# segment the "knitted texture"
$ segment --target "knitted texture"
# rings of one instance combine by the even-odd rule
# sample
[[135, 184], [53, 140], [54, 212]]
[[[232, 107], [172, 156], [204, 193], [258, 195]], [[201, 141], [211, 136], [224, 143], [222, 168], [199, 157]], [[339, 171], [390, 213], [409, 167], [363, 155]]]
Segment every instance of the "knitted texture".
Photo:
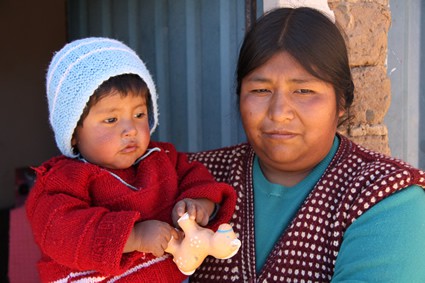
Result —
[[116, 40], [107, 38], [87, 38], [74, 41], [66, 45], [54, 55], [48, 69], [46, 81], [46, 87], [49, 110], [49, 119], [54, 132], [57, 145], [62, 154], [69, 157], [75, 157], [71, 144], [71, 139], [78, 122], [89, 99], [96, 89], [105, 81], [112, 77], [124, 74], [135, 74], [140, 76], [147, 85], [151, 96], [152, 106], [148, 110], [150, 130], [152, 134], [158, 123], [157, 95], [154, 83], [150, 74], [145, 65], [135, 52], [124, 44]]
[[166, 255], [157, 258], [148, 253], [136, 252], [122, 254], [123, 249], [135, 222], [154, 219], [167, 222], [172, 225], [171, 215], [174, 204], [184, 198], [207, 198], [222, 205], [215, 219], [208, 226], [215, 231], [221, 222], [229, 222], [234, 210], [236, 196], [232, 187], [226, 184], [216, 182], [205, 167], [197, 162], [188, 163], [185, 154], [178, 153], [172, 145], [167, 143], [151, 143], [149, 147], [159, 147], [162, 151], [154, 152], [140, 162], [138, 166], [120, 170], [110, 170], [128, 183], [138, 188], [136, 192], [111, 175], [109, 171], [98, 166], [62, 156], [51, 159], [36, 169], [37, 179], [26, 204], [28, 218], [37, 244], [41, 249], [43, 256], [38, 265], [42, 282], [50, 282], [60, 280], [67, 282], [180, 282], [186, 277], [177, 268], [170, 255]]
[[226, 261], [220, 261], [208, 257], [191, 278], [192, 282], [330, 282], [333, 275], [336, 260], [342, 241], [344, 233], [355, 220], [378, 202], [392, 194], [409, 186], [415, 184], [425, 188], [425, 172], [416, 169], [401, 161], [366, 149], [353, 143], [345, 137], [340, 136], [341, 141], [337, 153], [321, 178], [310, 193], [295, 217], [269, 255], [260, 273], [256, 273], [255, 258], [253, 190], [252, 170], [254, 154], [252, 147], [247, 144], [189, 155], [189, 160], [197, 160], [205, 164], [218, 181], [230, 183], [235, 189], [238, 197], [237, 204], [231, 223], [242, 242], [240, 252]]

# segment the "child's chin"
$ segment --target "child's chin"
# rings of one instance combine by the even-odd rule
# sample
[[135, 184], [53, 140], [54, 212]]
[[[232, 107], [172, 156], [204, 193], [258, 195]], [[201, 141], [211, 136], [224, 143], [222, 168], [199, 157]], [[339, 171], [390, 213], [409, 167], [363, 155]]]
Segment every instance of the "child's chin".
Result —
[[101, 165], [100, 166], [105, 168], [108, 169], [119, 170], [126, 169], [130, 167], [134, 164], [134, 160], [133, 162], [130, 161], [128, 162], [110, 163]]

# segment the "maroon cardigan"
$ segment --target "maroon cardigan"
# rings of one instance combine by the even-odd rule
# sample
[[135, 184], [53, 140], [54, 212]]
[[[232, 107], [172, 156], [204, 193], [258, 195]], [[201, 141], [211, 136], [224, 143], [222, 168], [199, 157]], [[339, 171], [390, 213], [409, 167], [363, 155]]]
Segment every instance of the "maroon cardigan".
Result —
[[253, 188], [252, 172], [254, 152], [250, 145], [244, 144], [212, 151], [203, 152], [190, 155], [188, 159], [200, 161], [207, 166], [218, 181], [230, 183], [237, 191], [237, 204], [231, 223], [242, 242], [241, 250], [235, 256], [227, 260], [217, 260], [209, 257], [191, 278], [191, 282], [329, 282], [332, 277], [335, 262], [345, 231], [355, 219], [384, 198], [410, 185], [415, 184], [425, 187], [425, 173], [416, 169], [398, 160], [368, 150], [355, 144], [343, 136], [340, 136], [340, 145], [335, 156], [321, 178], [308, 196], [292, 222], [278, 241], [269, 256], [260, 274], [256, 274], [255, 264]]

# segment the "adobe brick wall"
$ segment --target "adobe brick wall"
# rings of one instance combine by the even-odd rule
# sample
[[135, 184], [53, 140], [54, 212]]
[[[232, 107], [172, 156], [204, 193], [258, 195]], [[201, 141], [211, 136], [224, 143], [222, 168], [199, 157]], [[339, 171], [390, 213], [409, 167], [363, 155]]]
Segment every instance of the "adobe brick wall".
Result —
[[350, 113], [353, 117], [349, 124], [341, 127], [339, 131], [346, 135], [351, 139], [366, 147], [383, 153], [390, 154], [388, 139], [388, 131], [383, 119], [391, 103], [391, 86], [386, 67], [388, 32], [391, 22], [389, 0], [328, 0], [329, 7], [334, 11], [337, 24], [346, 32], [348, 51], [356, 90], [353, 106]]

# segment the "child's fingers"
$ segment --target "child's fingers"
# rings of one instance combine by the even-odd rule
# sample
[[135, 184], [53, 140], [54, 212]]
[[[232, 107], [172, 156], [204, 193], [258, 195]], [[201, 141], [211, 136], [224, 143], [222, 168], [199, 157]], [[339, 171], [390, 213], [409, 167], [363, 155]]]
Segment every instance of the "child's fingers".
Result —
[[186, 211], [186, 202], [184, 201], [180, 201], [175, 205], [175, 209], [178, 216], [181, 217]]
[[203, 209], [199, 209], [197, 212], [196, 217], [196, 221], [199, 225], [203, 226], [207, 225], [209, 220], [209, 216], [207, 215]]
[[190, 218], [194, 220], [196, 219], [197, 215], [197, 208], [195, 204], [195, 203], [190, 201], [186, 203], [186, 207], [187, 213], [188, 213]]
[[176, 238], [176, 240], [180, 238], [180, 234], [178, 230], [174, 229], [172, 229], [171, 231], [171, 235], [175, 240]]
[[159, 257], [163, 255], [164, 253], [164, 251], [166, 247], [164, 248], [162, 245], [161, 247], [155, 248], [153, 249], [152, 254], [157, 257]]

